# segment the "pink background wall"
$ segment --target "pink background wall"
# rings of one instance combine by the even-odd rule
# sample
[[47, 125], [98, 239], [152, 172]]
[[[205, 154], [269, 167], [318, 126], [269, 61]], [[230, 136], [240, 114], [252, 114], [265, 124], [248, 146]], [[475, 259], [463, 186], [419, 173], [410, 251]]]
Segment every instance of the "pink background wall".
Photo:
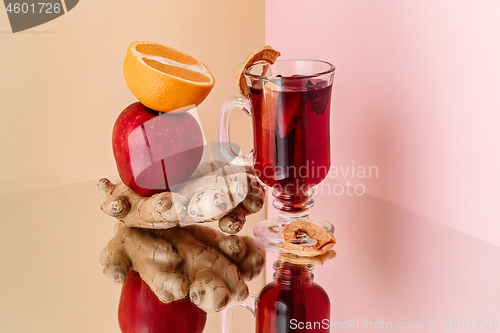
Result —
[[[429, 320], [492, 318], [500, 319], [500, 207], [498, 190], [500, 181], [500, 80], [500, 2], [481, 0], [377, 0], [328, 1], [322, 0], [267, 0], [266, 5], [266, 42], [281, 52], [283, 58], [320, 58], [334, 63], [337, 67], [332, 104], [332, 165], [337, 168], [377, 166], [378, 177], [365, 178], [348, 176], [328, 179], [325, 183], [345, 194], [338, 196], [323, 187], [323, 194], [317, 196], [312, 215], [330, 220], [337, 228], [337, 259], [317, 270], [316, 278], [329, 292], [333, 305], [332, 316], [341, 321], [360, 318], [399, 321], [414, 320], [423, 322], [426, 329]], [[348, 182], [365, 186], [365, 196], [347, 195], [347, 189], [339, 186]]]
[[340, 167], [374, 165], [379, 168], [379, 177], [368, 179], [336, 179], [341, 182], [364, 183], [369, 194], [500, 246], [500, 209], [498, 189], [500, 184], [500, 60], [500, 2], [481, 0], [377, 0], [330, 1], [270, 0], [266, 2], [266, 42], [280, 51], [284, 58], [322, 58], [338, 66], [334, 86], [332, 123], [333, 165]]

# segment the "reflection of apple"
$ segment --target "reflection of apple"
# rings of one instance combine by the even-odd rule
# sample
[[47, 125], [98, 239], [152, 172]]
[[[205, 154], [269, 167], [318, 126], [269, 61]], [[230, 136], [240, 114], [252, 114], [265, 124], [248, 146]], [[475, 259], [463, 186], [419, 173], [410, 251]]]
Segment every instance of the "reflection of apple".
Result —
[[179, 184], [187, 180], [197, 167], [202, 157], [203, 151], [203, 138], [201, 129], [195, 118], [190, 113], [171, 114], [165, 113], [160, 115], [156, 112], [144, 106], [139, 101], [127, 107], [119, 116], [115, 123], [112, 136], [113, 151], [119, 174], [124, 184], [140, 195], [146, 196], [165, 191], [173, 190]]
[[144, 332], [153, 333], [202, 333], [206, 320], [206, 313], [191, 302], [189, 297], [166, 304], [162, 303], [156, 296], [149, 287], [140, 277], [138, 273], [134, 271], [130, 271], [126, 280], [122, 288], [118, 314], [119, 324], [123, 333], [140, 333]]

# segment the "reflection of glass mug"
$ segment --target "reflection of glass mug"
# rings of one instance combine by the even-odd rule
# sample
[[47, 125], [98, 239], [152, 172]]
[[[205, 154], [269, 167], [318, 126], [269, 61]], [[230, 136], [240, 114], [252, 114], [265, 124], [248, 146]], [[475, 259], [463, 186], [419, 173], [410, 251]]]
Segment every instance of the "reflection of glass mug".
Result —
[[[257, 177], [267, 185], [273, 188], [273, 194], [276, 198], [272, 205], [280, 210], [279, 219], [260, 222], [254, 230], [257, 244], [265, 249], [272, 250], [282, 243], [280, 232], [284, 225], [293, 221], [310, 221], [321, 226], [329, 233], [333, 233], [333, 228], [329, 222], [308, 218], [308, 209], [313, 205], [312, 194], [312, 186], [319, 184], [327, 175], [330, 167], [330, 103], [335, 67], [327, 62], [316, 60], [278, 60], [272, 65], [262, 62], [249, 66], [244, 73], [248, 89], [249, 99], [235, 97], [227, 101], [222, 108], [219, 119], [219, 138], [222, 153], [233, 163], [249, 162], [252, 157]], [[237, 107], [252, 116], [253, 124], [254, 148], [252, 153], [239, 156], [231, 149], [228, 130], [230, 114]]]
[[328, 296], [322, 287], [313, 282], [312, 265], [299, 265], [278, 261], [274, 263], [275, 270], [274, 281], [267, 285], [261, 292], [258, 298], [250, 297], [243, 302], [231, 302], [222, 312], [222, 333], [231, 333], [231, 312], [235, 306], [241, 306], [251, 311], [256, 317], [256, 333], [313, 332], [330, 332], [330, 302]]

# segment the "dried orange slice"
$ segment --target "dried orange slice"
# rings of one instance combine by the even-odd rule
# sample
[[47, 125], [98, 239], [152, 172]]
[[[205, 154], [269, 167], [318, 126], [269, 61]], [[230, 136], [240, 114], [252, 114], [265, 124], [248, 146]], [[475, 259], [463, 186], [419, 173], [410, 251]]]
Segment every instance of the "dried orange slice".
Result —
[[336, 257], [336, 252], [332, 248], [325, 253], [320, 255], [308, 257], [300, 256], [293, 254], [282, 254], [277, 258], [282, 262], [288, 262], [293, 264], [302, 265], [306, 264], [317, 265], [323, 265], [327, 261]]
[[211, 90], [215, 81], [209, 70], [203, 63], [189, 55], [170, 47], [153, 42], [143, 41], [137, 41], [130, 44], [124, 61], [123, 70], [126, 82], [130, 90], [139, 101], [147, 107], [160, 112], [186, 112], [189, 106], [197, 106], [204, 100]]
[[246, 81], [244, 75], [244, 70], [249, 66], [259, 61], [264, 61], [272, 65], [280, 55], [280, 53], [269, 46], [265, 46], [255, 50], [250, 54], [247, 57], [243, 63], [238, 71], [236, 78], [236, 84], [239, 91], [244, 96], [248, 97], [248, 90]]
[[336, 242], [336, 239], [319, 226], [309, 222], [292, 222], [285, 226], [282, 231], [282, 236], [284, 244], [277, 248], [284, 252], [295, 254], [299, 256], [310, 257], [324, 254], [334, 246]]

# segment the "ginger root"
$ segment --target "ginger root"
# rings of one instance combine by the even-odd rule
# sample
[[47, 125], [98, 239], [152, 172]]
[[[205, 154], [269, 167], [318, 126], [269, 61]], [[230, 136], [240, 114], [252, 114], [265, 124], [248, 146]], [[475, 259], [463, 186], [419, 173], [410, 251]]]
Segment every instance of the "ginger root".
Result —
[[263, 207], [266, 195], [262, 186], [255, 175], [247, 173], [246, 176], [249, 190], [245, 199], [233, 210], [224, 216], [219, 221], [219, 228], [223, 231], [230, 234], [236, 234], [241, 230], [246, 220], [246, 216], [252, 214], [259, 212]]
[[144, 228], [161, 229], [174, 227], [187, 216], [187, 206], [188, 202], [186, 198], [178, 193], [170, 192], [162, 192], [149, 197], [140, 196], [123, 184], [114, 184], [104, 177], [99, 181], [98, 185], [99, 191], [107, 198], [100, 208], [107, 214], [116, 218], [126, 226]]
[[101, 253], [101, 262], [104, 266], [104, 273], [116, 283], [124, 283], [129, 270], [136, 270], [162, 302], [166, 303], [183, 298], [188, 294], [192, 302], [206, 312], [216, 312], [222, 310], [230, 300], [243, 301], [248, 295], [248, 289], [244, 281], [252, 278], [259, 274], [264, 264], [264, 252], [256, 247], [251, 239], [247, 237], [227, 236], [211, 228], [195, 225], [159, 230], [130, 228], [119, 222], [116, 227], [116, 235]]
[[101, 179], [98, 184], [98, 188], [106, 199], [100, 208], [107, 214], [116, 218], [126, 226], [153, 229], [166, 229], [178, 226], [185, 226], [193, 223], [219, 221], [219, 226], [222, 231], [233, 234], [240, 231], [246, 219], [246, 215], [258, 212], [263, 206], [265, 195], [264, 189], [250, 169], [243, 167], [211, 162], [203, 162], [194, 174], [199, 175], [210, 172], [198, 178], [192, 178], [177, 192], [162, 192], [149, 197], [144, 197], [137, 194], [123, 184], [114, 184], [105, 178]]

